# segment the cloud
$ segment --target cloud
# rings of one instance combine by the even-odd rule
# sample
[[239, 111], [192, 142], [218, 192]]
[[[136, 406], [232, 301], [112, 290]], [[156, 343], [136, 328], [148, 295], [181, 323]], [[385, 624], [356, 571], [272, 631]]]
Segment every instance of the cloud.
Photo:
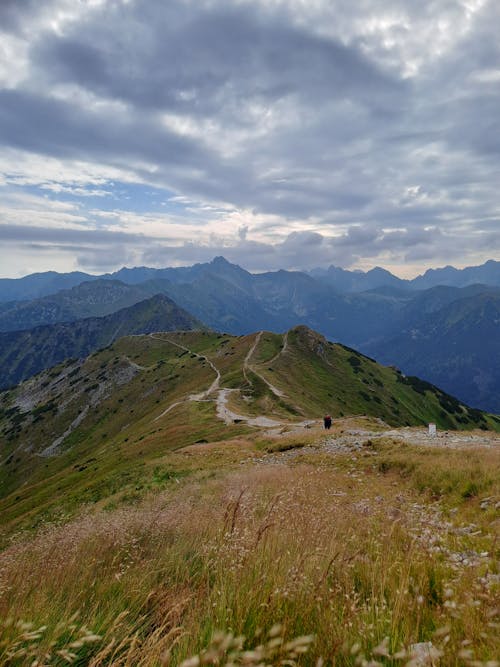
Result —
[[238, 236], [241, 241], [245, 241], [248, 233], [248, 225], [241, 225], [238, 229]]
[[244, 122], [247, 116], [237, 117], [233, 113], [246, 105], [243, 95], [250, 93], [253, 100], [271, 102], [293, 94], [303, 98], [312, 94], [318, 99], [353, 96], [369, 105], [371, 96], [379, 97], [400, 85], [376, 66], [354, 45], [345, 45], [339, 40], [327, 39], [296, 27], [281, 14], [260, 11], [250, 4], [223, 2], [197, 6], [180, 2], [165, 3], [137, 0], [124, 10], [120, 3], [110, 3], [98, 16], [91, 13], [69, 32], [38, 43], [33, 48], [33, 58], [39, 65], [40, 74], [54, 83], [75, 83], [100, 96], [121, 100], [139, 108], [181, 111], [191, 115], [224, 114], [234, 122]]
[[4, 32], [20, 32], [22, 28], [27, 16], [32, 15], [40, 11], [41, 5], [37, 0], [3, 0], [0, 4], [0, 24]]
[[[477, 263], [499, 249], [493, 228], [500, 216], [497, 176], [500, 163], [500, 92], [498, 81], [500, 4], [481, 0], [471, 3], [399, 0], [371, 0], [304, 3], [300, 1], [159, 0], [73, 1], [4, 0], [0, 5], [0, 158], [0, 188], [48, 198], [43, 211], [11, 205], [0, 207], [3, 230], [19, 225], [19, 243], [27, 243], [30, 230], [45, 223], [50, 230], [51, 262], [57, 250], [70, 259], [69, 225], [88, 230], [89, 253], [79, 255], [75, 239], [73, 263], [103, 265], [108, 241], [96, 232], [122, 233], [123, 253], [113, 257], [142, 262], [170, 255], [175, 262], [227, 254], [253, 268], [302, 267], [336, 262], [344, 266], [365, 266], [369, 263], [438, 263], [452, 252], [462, 262]], [[132, 250], [133, 234], [139, 234], [138, 249]]]

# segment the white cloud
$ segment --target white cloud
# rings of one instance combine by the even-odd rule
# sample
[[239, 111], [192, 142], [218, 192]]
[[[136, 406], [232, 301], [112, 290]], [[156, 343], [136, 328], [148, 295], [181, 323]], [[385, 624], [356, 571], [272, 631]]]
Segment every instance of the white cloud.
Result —
[[0, 177], [3, 183], [18, 186], [67, 187], [101, 186], [108, 182], [119, 181], [125, 183], [138, 183], [137, 174], [125, 167], [121, 168], [87, 161], [59, 158], [38, 154], [28, 151], [3, 147], [0, 153]]

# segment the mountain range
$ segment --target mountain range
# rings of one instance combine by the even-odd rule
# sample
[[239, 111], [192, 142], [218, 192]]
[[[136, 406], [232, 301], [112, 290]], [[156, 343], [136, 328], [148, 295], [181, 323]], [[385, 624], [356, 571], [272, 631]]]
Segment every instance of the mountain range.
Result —
[[65, 322], [70, 322], [89, 317], [102, 317], [132, 305], [152, 296], [161, 290], [148, 289], [148, 285], [138, 286], [127, 285], [117, 280], [96, 280], [91, 282], [84, 282], [70, 288], [61, 290], [56, 293], [30, 300], [7, 302], [0, 304], [0, 331], [13, 331], [32, 328], [36, 326]]
[[381, 363], [391, 363], [395, 359], [406, 372], [423, 377], [432, 377], [432, 382], [443, 388], [457, 388], [457, 393], [466, 403], [484, 406], [492, 412], [500, 413], [500, 361], [499, 338], [500, 316], [500, 292], [481, 293], [452, 301], [426, 317], [417, 319], [389, 341], [364, 346], [364, 350], [374, 355]]
[[[34, 274], [18, 280], [0, 280], [0, 331], [13, 331], [62, 322], [74, 322], [83, 318], [105, 316], [158, 294], [164, 294], [203, 323], [216, 330], [241, 335], [261, 329], [280, 332], [303, 323], [331, 339], [355, 347], [385, 363], [397, 365], [406, 374], [416, 374], [470, 404], [494, 412], [500, 412], [500, 375], [495, 368], [500, 355], [500, 324], [494, 304], [500, 296], [500, 262], [490, 261], [481, 266], [458, 270], [451, 267], [428, 271], [412, 281], [401, 280], [384, 269], [376, 268], [366, 273], [335, 268], [313, 270], [309, 272], [280, 271], [252, 274], [218, 256], [211, 262], [190, 267], [157, 269], [144, 267], [121, 270], [113, 274], [91, 276], [82, 273], [62, 274]], [[488, 345], [479, 345], [479, 332], [487, 332]], [[48, 291], [44, 296], [29, 300], [26, 295]], [[490, 307], [475, 308], [484, 298]], [[54, 293], [59, 284], [65, 288]]]
[[[129, 285], [136, 285], [150, 280], [165, 279], [174, 283], [191, 283], [202, 275], [208, 270], [216, 268], [219, 275], [229, 277], [231, 270], [224, 271], [225, 264], [233, 267], [222, 257], [217, 257], [212, 262], [197, 264], [189, 267], [153, 268], [145, 267], [123, 268], [113, 273], [94, 275], [81, 272], [59, 273], [52, 271], [31, 274], [18, 279], [0, 278], [0, 302], [37, 299], [78, 285], [84, 282], [101, 279], [116, 280]], [[460, 269], [449, 266], [438, 269], [431, 269], [411, 280], [402, 279], [380, 267], [376, 267], [366, 272], [346, 270], [332, 265], [326, 269], [322, 268], [313, 269], [308, 272], [310, 276], [327, 284], [340, 293], [365, 291], [389, 286], [412, 290], [428, 289], [440, 285], [456, 287], [464, 287], [474, 284], [482, 284], [500, 287], [500, 261], [489, 260], [482, 265]], [[248, 273], [241, 268], [242, 273]]]
[[309, 273], [315, 277], [327, 283], [340, 292], [357, 292], [389, 286], [405, 289], [416, 290], [428, 289], [439, 285], [455, 287], [463, 287], [477, 283], [500, 287], [500, 261], [489, 260], [482, 265], [460, 269], [450, 266], [437, 269], [429, 269], [423, 274], [411, 280], [401, 279], [381, 267], [376, 267], [366, 272], [345, 270], [331, 265], [328, 269], [313, 269]]

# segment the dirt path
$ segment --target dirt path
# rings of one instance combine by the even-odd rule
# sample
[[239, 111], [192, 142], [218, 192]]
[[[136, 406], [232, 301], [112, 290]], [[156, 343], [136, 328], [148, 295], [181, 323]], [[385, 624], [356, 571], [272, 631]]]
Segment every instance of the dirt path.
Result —
[[[311, 428], [315, 424], [320, 424], [317, 420], [304, 420], [300, 422], [280, 421], [262, 415], [252, 416], [236, 413], [228, 407], [229, 396], [240, 389], [220, 387], [221, 373], [214, 363], [204, 355], [198, 354], [187, 347], [168, 338], [150, 334], [150, 337], [171, 344], [196, 357], [206, 360], [213, 370], [216, 376], [209, 388], [201, 392], [189, 395], [171, 404], [156, 417], [154, 421], [159, 420], [180, 405], [188, 401], [194, 401], [199, 402], [213, 400], [212, 395], [216, 392], [215, 401], [217, 417], [227, 424], [242, 423], [254, 427], [268, 429], [267, 434], [276, 437], [282, 437]], [[248, 370], [256, 374], [271, 390], [279, 398], [285, 396], [284, 392], [275, 387], [250, 365], [251, 359], [263, 335], [263, 331], [259, 331], [254, 340], [244, 359], [242, 371], [247, 382], [252, 383], [246, 374]], [[274, 359], [285, 352], [287, 347], [287, 334], [285, 334], [283, 347]]]
[[206, 356], [201, 355], [178, 343], [168, 338], [155, 336], [154, 334], [150, 334], [150, 337], [157, 340], [165, 341], [207, 362], [215, 373], [216, 377], [208, 389], [198, 393], [189, 395], [185, 398], [175, 402], [168, 407], [159, 415], [153, 420], [156, 421], [167, 414], [176, 407], [187, 401], [196, 401], [198, 402], [208, 400], [209, 395], [219, 389], [221, 373], [217, 368]]
[[287, 351], [288, 345], [288, 336], [289, 332], [287, 331], [283, 336], [283, 345], [279, 352], [267, 362], [270, 365], [274, 363], [277, 359]]
[[[253, 417], [234, 412], [227, 405], [230, 394], [240, 390], [231, 388], [220, 388], [220, 382], [221, 374], [218, 368], [204, 355], [198, 354], [187, 347], [168, 338], [150, 334], [150, 337], [161, 341], [167, 342], [199, 358], [206, 360], [217, 376], [208, 389], [198, 393], [190, 395], [171, 404], [153, 420], [159, 420], [178, 406], [188, 401], [208, 401], [213, 393], [218, 392], [215, 400], [217, 417], [227, 424], [242, 423], [255, 427], [273, 429], [281, 429], [286, 426], [292, 426], [300, 429], [309, 427], [310, 421], [291, 424], [272, 419], [263, 415]], [[250, 370], [260, 377], [278, 397], [285, 395], [265, 379], [250, 365], [250, 360], [261, 339], [263, 333], [261, 330], [257, 335], [244, 360], [242, 369], [245, 379], [250, 383], [249, 379], [245, 373]]]
[[[248, 379], [247, 372], [249, 370], [259, 377], [278, 398], [282, 398], [285, 397], [285, 393], [276, 387], [257, 371], [254, 367], [250, 365], [250, 360], [254, 353], [262, 337], [263, 331], [259, 331], [254, 342], [252, 346], [249, 350], [245, 358], [243, 368], [243, 374], [247, 382], [251, 385], [251, 381]], [[274, 358], [275, 358], [284, 351], [282, 349]]]
[[[160, 340], [165, 341], [199, 358], [205, 359], [209, 364], [216, 374], [216, 377], [208, 389], [198, 393], [189, 395], [185, 398], [175, 402], [167, 407], [163, 412], [153, 420], [157, 421], [178, 406], [188, 401], [204, 401], [209, 400], [209, 396], [217, 390], [217, 395], [215, 400], [217, 417], [227, 424], [242, 422], [252, 426], [268, 428], [281, 426], [281, 423], [263, 416], [252, 417], [236, 413], [227, 406], [228, 398], [231, 393], [239, 391], [238, 389], [224, 388], [220, 388], [220, 381], [221, 375], [219, 370], [206, 356], [198, 354], [186, 347], [167, 338], [160, 338], [151, 333], [151, 337]], [[245, 371], [248, 367], [248, 362], [260, 340], [262, 333], [260, 331], [245, 358], [243, 368], [243, 373], [246, 379]]]
[[263, 331], [259, 331], [256, 336], [254, 342], [246, 355], [243, 364], [243, 373], [244, 377], [248, 384], [252, 384], [247, 375], [247, 370], [251, 370], [254, 372], [249, 363], [250, 359], [254, 353], [256, 348], [262, 337]]
[[230, 410], [227, 405], [229, 395], [233, 392], [240, 391], [237, 389], [233, 389], [225, 388], [220, 390], [219, 390], [216, 402], [216, 409], [218, 418], [224, 421], [228, 424], [242, 422], [252, 426], [267, 428], [276, 427], [282, 427], [282, 423], [264, 416], [251, 417], [238, 414]]

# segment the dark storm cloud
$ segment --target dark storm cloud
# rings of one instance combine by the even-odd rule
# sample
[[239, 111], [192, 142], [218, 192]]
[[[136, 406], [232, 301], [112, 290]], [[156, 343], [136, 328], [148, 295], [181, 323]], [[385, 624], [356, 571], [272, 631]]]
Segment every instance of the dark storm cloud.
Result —
[[70, 35], [52, 36], [34, 45], [32, 56], [43, 75], [54, 81], [76, 83], [100, 95], [129, 102], [135, 106], [200, 114], [232, 112], [248, 97], [263, 101], [272, 101], [291, 95], [306, 97], [313, 95], [316, 101], [353, 96], [371, 106], [373, 100], [402, 86], [367, 60], [356, 47], [348, 47], [334, 40], [321, 38], [294, 27], [283, 15], [270, 15], [249, 6], [221, 2], [221, 7], [197, 8], [179, 2], [165, 3], [147, 1], [134, 2], [125, 9], [115, 2], [105, 8], [97, 21], [91, 16]]
[[89, 109], [66, 101], [24, 91], [4, 90], [0, 92], [0, 140], [4, 145], [60, 157], [104, 158], [111, 162], [121, 162], [127, 158], [157, 161], [168, 159], [172, 163], [192, 164], [202, 157], [202, 149], [192, 142], [169, 131], [157, 123], [154, 118], [147, 122], [133, 114]]

